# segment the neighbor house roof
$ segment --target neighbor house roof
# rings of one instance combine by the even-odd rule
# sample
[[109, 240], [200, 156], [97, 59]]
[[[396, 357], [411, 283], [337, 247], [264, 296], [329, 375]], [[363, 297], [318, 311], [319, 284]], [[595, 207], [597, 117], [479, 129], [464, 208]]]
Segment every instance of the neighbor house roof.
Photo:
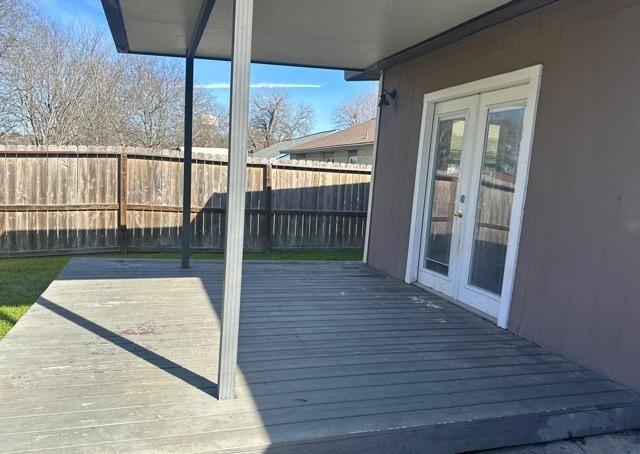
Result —
[[[433, 50], [434, 43], [439, 47], [489, 26], [527, 12], [555, 0], [457, 0], [453, 1], [433, 0], [343, 0], [330, 2], [314, 0], [261, 0], [255, 2], [253, 14], [253, 34], [251, 54], [253, 62], [359, 70], [381, 68], [397, 63], [397, 56], [408, 52], [413, 59], [416, 51]], [[102, 0], [103, 5], [116, 46], [119, 52], [229, 60], [231, 56], [231, 41], [234, 0]]]
[[308, 135], [277, 143], [269, 147], [253, 152], [252, 156], [260, 158], [267, 158], [267, 159], [279, 157], [284, 154], [283, 150], [296, 146], [301, 146], [306, 143], [326, 136], [333, 133], [336, 130], [329, 130]]
[[338, 131], [332, 133], [316, 139], [281, 150], [286, 153], [293, 153], [322, 151], [339, 148], [348, 148], [373, 144], [375, 136], [375, 118], [354, 126]]

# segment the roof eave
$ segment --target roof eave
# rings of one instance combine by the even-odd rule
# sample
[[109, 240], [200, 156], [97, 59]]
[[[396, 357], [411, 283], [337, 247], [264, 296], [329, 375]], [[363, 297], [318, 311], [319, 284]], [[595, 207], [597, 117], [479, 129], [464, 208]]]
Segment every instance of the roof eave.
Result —
[[375, 142], [371, 141], [362, 142], [346, 144], [342, 144], [330, 146], [304, 149], [283, 149], [282, 152], [287, 154], [298, 153], [309, 153], [324, 152], [339, 149], [347, 149], [360, 147], [365, 146], [373, 146]]
[[373, 64], [361, 71], [345, 71], [344, 78], [348, 81], [371, 80], [378, 80], [382, 71], [430, 53], [478, 32], [548, 5], [559, 0], [512, 0], [512, 1], [430, 38], [389, 56]]
[[[350, 81], [378, 80], [381, 71], [414, 59], [446, 46], [485, 29], [548, 5], [559, 0], [512, 0], [512, 1], [485, 13], [446, 31], [400, 51], [372, 64], [366, 68], [329, 66], [325, 65], [303, 64], [281, 61], [252, 60], [253, 63], [273, 65], [291, 66], [339, 70], [345, 70], [344, 79]], [[207, 21], [202, 19], [208, 19], [214, 4], [216, 0], [205, 0], [197, 25], [192, 34], [191, 44], [184, 54], [157, 53], [132, 50], [129, 43], [121, 7], [120, 0], [101, 0], [102, 4], [117, 51], [121, 53], [181, 58], [190, 57], [207, 60], [228, 61], [227, 58], [201, 56], [196, 54], [197, 46]]]
[[102, 4], [107, 20], [116, 48], [119, 53], [130, 53], [130, 49], [120, 3], [119, 0], [101, 0]]

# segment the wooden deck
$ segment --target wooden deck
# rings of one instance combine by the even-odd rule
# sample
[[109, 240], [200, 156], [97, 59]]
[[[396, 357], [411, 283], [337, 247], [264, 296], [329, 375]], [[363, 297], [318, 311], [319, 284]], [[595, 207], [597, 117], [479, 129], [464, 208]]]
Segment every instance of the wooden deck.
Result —
[[0, 452], [263, 453], [449, 453], [594, 434], [640, 426], [640, 396], [531, 343], [506, 332], [468, 312], [429, 293], [356, 263], [246, 263], [242, 309], [237, 400], [218, 401], [215, 396], [222, 262], [194, 261], [192, 269], [182, 270], [175, 261], [74, 259], [0, 345]]

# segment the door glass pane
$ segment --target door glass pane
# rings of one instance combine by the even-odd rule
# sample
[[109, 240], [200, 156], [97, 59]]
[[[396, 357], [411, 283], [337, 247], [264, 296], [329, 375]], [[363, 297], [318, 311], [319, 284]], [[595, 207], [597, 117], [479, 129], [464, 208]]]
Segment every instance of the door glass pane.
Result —
[[465, 117], [445, 119], [438, 120], [434, 162], [434, 174], [432, 179], [431, 198], [425, 259], [425, 268], [444, 275], [448, 275], [455, 200], [459, 177], [460, 161], [462, 152], [465, 123]]
[[485, 135], [480, 182], [474, 230], [473, 251], [469, 283], [500, 296], [503, 280], [506, 254], [518, 159], [523, 125], [525, 106], [511, 106], [489, 110]]

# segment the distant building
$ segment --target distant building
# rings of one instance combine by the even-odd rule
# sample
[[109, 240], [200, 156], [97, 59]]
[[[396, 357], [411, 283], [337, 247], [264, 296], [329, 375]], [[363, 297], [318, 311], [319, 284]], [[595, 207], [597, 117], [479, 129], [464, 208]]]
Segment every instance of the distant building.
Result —
[[342, 130], [333, 132], [306, 142], [283, 148], [279, 150], [284, 154], [288, 154], [291, 159], [302, 160], [310, 160], [331, 162], [373, 164], [373, 151], [375, 124], [375, 118], [352, 127]]
[[250, 153], [251, 156], [259, 158], [276, 159], [289, 159], [289, 155], [282, 151], [289, 148], [299, 146], [309, 142], [329, 135], [335, 132], [335, 130], [329, 130], [304, 136], [290, 140], [280, 142], [268, 147]]

